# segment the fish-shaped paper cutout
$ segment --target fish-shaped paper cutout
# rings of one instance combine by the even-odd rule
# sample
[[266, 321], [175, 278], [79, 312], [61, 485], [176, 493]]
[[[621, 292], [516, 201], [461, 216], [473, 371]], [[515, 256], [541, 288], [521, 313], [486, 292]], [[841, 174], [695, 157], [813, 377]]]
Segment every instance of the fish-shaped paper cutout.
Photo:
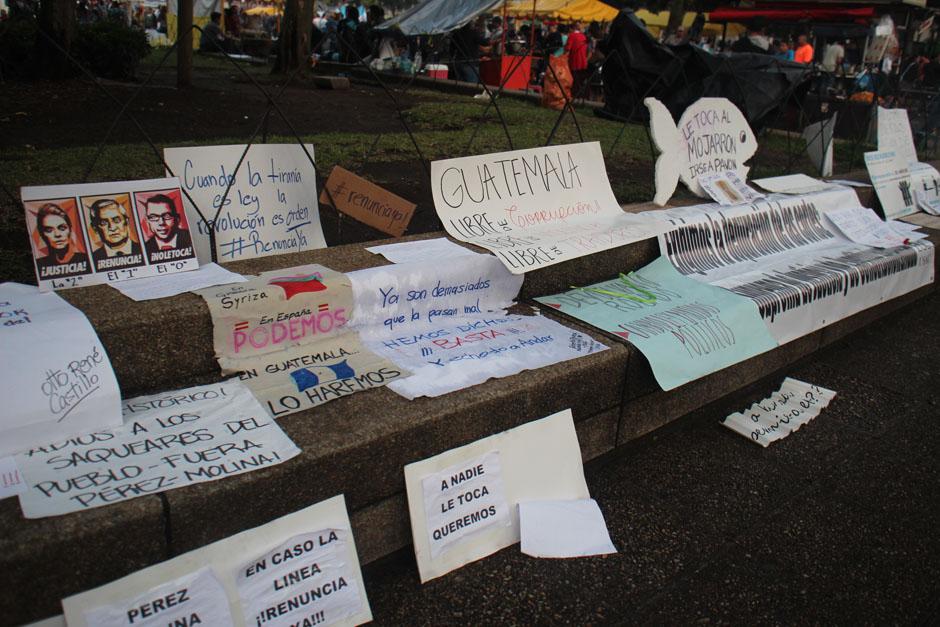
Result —
[[707, 192], [696, 182], [699, 175], [734, 170], [741, 179], [745, 181], [749, 168], [743, 164], [757, 152], [756, 137], [743, 114], [733, 103], [723, 98], [700, 98], [684, 111], [677, 126], [665, 105], [655, 98], [645, 98], [644, 103], [649, 110], [651, 136], [660, 153], [655, 165], [655, 204], [662, 206], [671, 198], [680, 179], [696, 195], [707, 198]]

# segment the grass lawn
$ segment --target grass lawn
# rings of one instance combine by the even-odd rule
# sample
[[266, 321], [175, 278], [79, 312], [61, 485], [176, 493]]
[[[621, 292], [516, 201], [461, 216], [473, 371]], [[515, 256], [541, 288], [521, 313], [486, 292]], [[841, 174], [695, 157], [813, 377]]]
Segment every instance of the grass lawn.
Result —
[[[15, 196], [21, 186], [76, 183], [85, 180], [100, 181], [163, 177], [162, 157], [145, 142], [107, 144], [100, 152], [97, 145], [70, 144], [40, 148], [27, 144], [5, 147], [0, 155], [1, 182]], [[407, 93], [404, 117], [424, 158], [428, 160], [510, 150], [510, 144], [495, 108], [468, 96], [413, 89]], [[387, 164], [381, 169], [394, 171], [399, 178], [412, 178], [412, 201], [430, 206], [430, 190], [412, 142], [378, 88], [354, 86], [371, 103], [384, 106], [389, 122], [384, 133], [341, 130], [338, 125], [298, 129], [304, 142], [314, 143], [319, 173], [325, 176], [335, 164], [356, 172], [368, 172], [371, 164]], [[653, 197], [652, 175], [654, 158], [645, 126], [633, 124], [626, 125], [597, 117], [590, 108], [577, 109], [577, 124], [570, 114], [563, 115], [550, 141], [556, 145], [581, 141], [600, 141], [613, 191], [621, 203], [644, 202]], [[536, 103], [504, 97], [497, 102], [515, 149], [544, 146], [559, 118], [558, 112], [540, 107]], [[0, 221], [0, 261], [4, 268], [4, 277], [28, 281], [32, 274], [24, 222], [16, 203], [0, 190], [3, 217]], [[799, 136], [765, 132], [759, 139], [760, 149], [751, 162], [753, 176], [769, 176], [791, 172], [815, 173], [803, 153], [803, 143]], [[230, 85], [236, 82], [249, 91], [248, 80], [225, 59], [195, 56], [197, 83]], [[243, 144], [260, 117], [256, 113], [239, 128], [218, 127], [218, 136], [158, 145], [158, 152], [170, 145]], [[837, 143], [835, 150], [836, 169], [839, 173], [864, 167], [861, 154], [869, 148]], [[278, 82], [265, 67], [244, 65], [245, 71], [274, 92]], [[342, 93], [299, 89], [294, 92], [295, 100], [331, 97], [342, 103]], [[164, 67], [156, 73], [155, 87], [172, 83], [175, 60], [171, 54]], [[147, 59], [137, 76], [146, 78], [165, 52], [158, 50]], [[266, 139], [271, 143], [296, 141], [282, 132]], [[230, 92], [220, 106], [238, 106]], [[135, 114], [147, 125], [146, 111]], [[677, 194], [687, 193], [681, 185]], [[373, 89], [374, 99], [366, 90]]]

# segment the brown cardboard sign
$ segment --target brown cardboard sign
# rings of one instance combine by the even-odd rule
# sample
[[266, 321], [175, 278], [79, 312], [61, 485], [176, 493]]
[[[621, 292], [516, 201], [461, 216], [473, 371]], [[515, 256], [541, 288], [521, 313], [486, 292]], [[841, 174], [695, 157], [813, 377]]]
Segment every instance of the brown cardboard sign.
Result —
[[329, 176], [320, 197], [320, 203], [329, 205], [359, 221], [390, 235], [401, 236], [412, 218], [416, 205], [366, 180], [339, 166], [335, 166]]

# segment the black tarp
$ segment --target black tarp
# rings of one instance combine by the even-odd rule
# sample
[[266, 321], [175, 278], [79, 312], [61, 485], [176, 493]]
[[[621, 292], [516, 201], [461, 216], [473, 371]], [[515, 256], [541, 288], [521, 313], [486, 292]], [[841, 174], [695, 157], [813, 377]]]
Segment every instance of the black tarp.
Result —
[[760, 129], [791, 94], [806, 87], [812, 72], [810, 66], [777, 59], [770, 54], [740, 53], [713, 54], [693, 45], [666, 46], [656, 41], [631, 10], [624, 10], [614, 19], [609, 36], [602, 44], [602, 51], [607, 57], [602, 69], [605, 99], [604, 111], [622, 118], [647, 119], [648, 113], [642, 102], [644, 97], [654, 97], [663, 102], [677, 121], [685, 109], [701, 97], [725, 97], [742, 111], [754, 130]]
[[488, 11], [502, 4], [502, 0], [427, 0], [379, 25], [377, 30], [388, 30], [397, 29], [407, 36], [445, 34], [463, 26], [480, 14]]

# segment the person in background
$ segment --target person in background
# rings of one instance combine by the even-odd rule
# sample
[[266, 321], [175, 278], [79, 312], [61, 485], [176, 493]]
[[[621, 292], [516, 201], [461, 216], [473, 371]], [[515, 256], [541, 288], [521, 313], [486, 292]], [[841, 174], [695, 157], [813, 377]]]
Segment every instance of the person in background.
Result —
[[850, 67], [857, 68], [862, 65], [862, 54], [857, 42], [854, 40], [847, 40], [845, 47], [845, 61]]
[[241, 26], [237, 7], [228, 6], [224, 9], [225, 29], [226, 35], [237, 38], [241, 36]]
[[824, 72], [834, 73], [842, 67], [845, 55], [845, 50], [840, 41], [836, 40], [825, 48], [822, 61], [819, 65]]
[[340, 61], [347, 63], [356, 63], [360, 59], [357, 55], [356, 40], [356, 32], [359, 25], [359, 12], [358, 7], [354, 4], [350, 3], [344, 8], [345, 14], [343, 18], [339, 23], [337, 30], [337, 34], [340, 47]]
[[163, 6], [158, 6], [155, 12], [155, 29], [160, 33], [165, 35], [167, 33], [167, 29], [166, 8]]
[[807, 36], [803, 34], [798, 36], [797, 45], [794, 55], [794, 61], [799, 63], [810, 64], [813, 62], [814, 54], [814, 50], [811, 44], [809, 44]]
[[489, 40], [493, 53], [499, 55], [504, 54], [502, 47], [503, 27], [501, 18], [498, 16], [494, 16], [489, 22], [487, 36]]
[[121, 4], [116, 0], [112, 0], [112, 1], [107, 11], [107, 16], [109, 20], [120, 23], [125, 23], [128, 21], [129, 15]]
[[763, 23], [757, 20], [748, 31], [748, 39], [755, 47], [760, 49], [764, 52], [770, 52], [770, 40], [765, 33], [765, 27]]
[[558, 57], [562, 56], [565, 52], [565, 45], [567, 44], [569, 33], [569, 26], [566, 24], [559, 24], [558, 29], [559, 34], [560, 32], [562, 43], [562, 47], [554, 56]]
[[545, 40], [545, 51], [546, 55], [555, 56], [559, 56], [564, 53], [564, 41], [561, 33], [559, 30], [557, 22], [551, 22], [548, 26], [548, 33]]
[[484, 33], [484, 25], [479, 17], [476, 21], [467, 24], [452, 33], [453, 54], [455, 61], [455, 73], [458, 79], [465, 82], [479, 83], [479, 62], [481, 54], [490, 52], [489, 42]]
[[825, 95], [834, 86], [836, 73], [844, 74], [843, 69], [843, 64], [845, 52], [843, 47], [837, 39], [824, 48], [823, 58], [820, 64], [820, 68], [823, 72], [820, 76], [818, 92]]
[[361, 53], [364, 56], [376, 56], [381, 38], [381, 33], [374, 29], [385, 21], [385, 9], [379, 5], [375, 4], [370, 6], [367, 11], [367, 20], [357, 32]]
[[790, 49], [789, 43], [785, 40], [780, 39], [776, 44], [775, 58], [777, 58], [782, 60], [793, 61], [794, 57], [794, 51]]
[[924, 74], [923, 81], [925, 87], [934, 88], [940, 88], [940, 53], [924, 66], [923, 71]]
[[689, 31], [689, 41], [694, 42], [698, 41], [700, 46], [703, 38], [702, 34], [706, 22], [706, 18], [704, 12], [698, 12], [695, 17]]
[[764, 28], [762, 24], [754, 22], [748, 30], [746, 35], [743, 35], [731, 45], [731, 51], [739, 53], [753, 53], [766, 54], [770, 52], [770, 40], [764, 33]]
[[685, 27], [679, 26], [674, 33], [666, 38], [664, 42], [667, 45], [673, 45], [671, 46], [679, 45], [685, 42]]
[[213, 11], [210, 15], [210, 21], [203, 27], [200, 35], [199, 52], [205, 53], [212, 52], [218, 52], [224, 49], [225, 37], [221, 29], [221, 13]]
[[565, 50], [569, 56], [568, 61], [573, 79], [572, 93], [576, 99], [581, 93], [582, 86], [587, 78], [588, 66], [588, 43], [587, 38], [582, 31], [582, 26], [580, 22], [575, 22], [565, 45]]

